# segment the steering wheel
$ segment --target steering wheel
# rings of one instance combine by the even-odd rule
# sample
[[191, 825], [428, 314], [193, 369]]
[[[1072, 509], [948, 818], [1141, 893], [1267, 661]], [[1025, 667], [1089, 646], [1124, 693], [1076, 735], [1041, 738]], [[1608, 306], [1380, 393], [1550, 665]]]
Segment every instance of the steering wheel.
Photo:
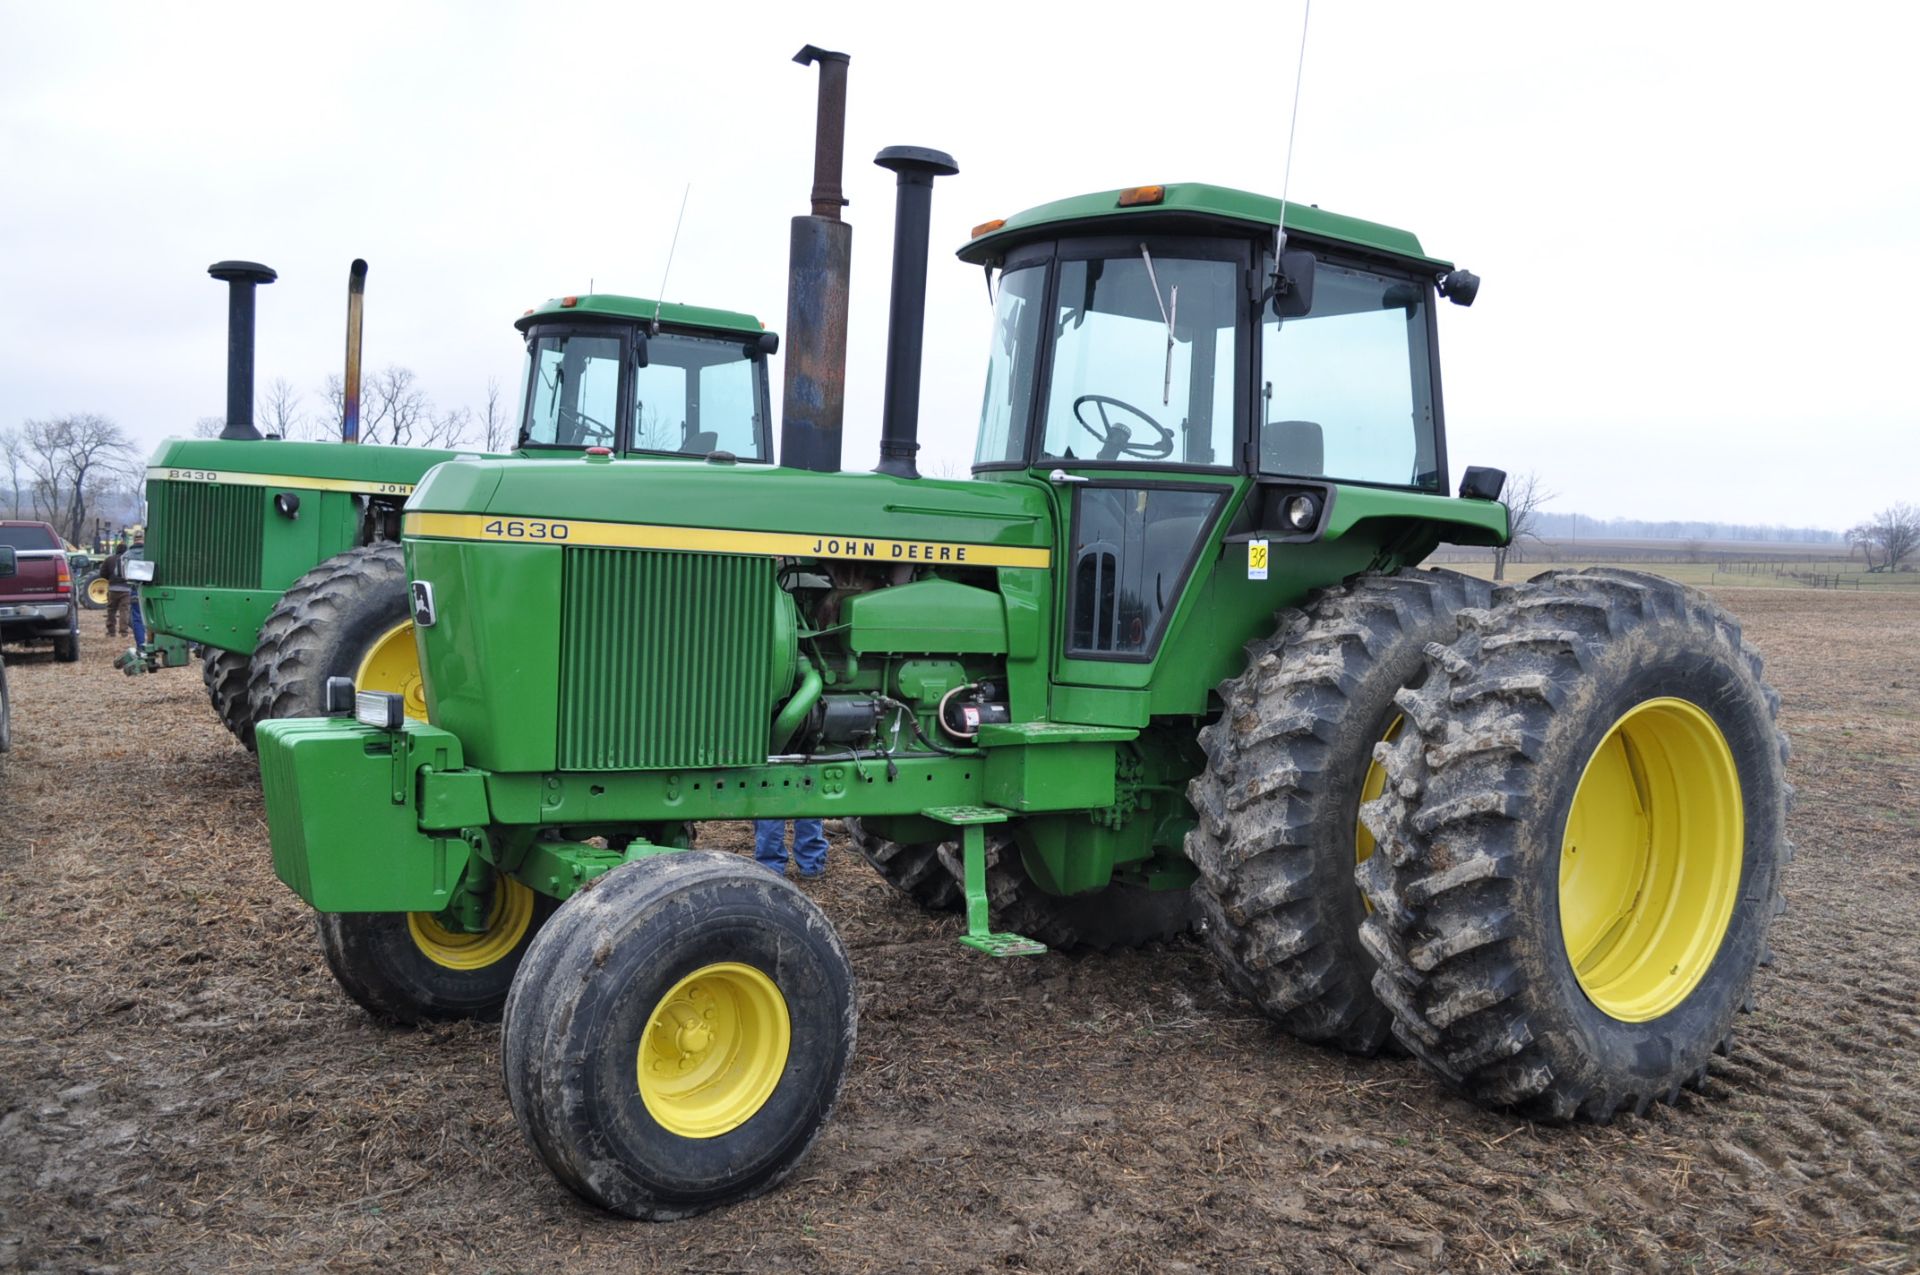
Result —
[[[1108, 460], [1129, 457], [1144, 459], [1162, 459], [1172, 454], [1175, 446], [1175, 434], [1136, 406], [1106, 395], [1088, 394], [1075, 399], [1072, 408], [1075, 420], [1101, 444], [1097, 459]], [[1123, 422], [1114, 420], [1108, 413], [1110, 408], [1123, 412], [1151, 427], [1160, 436], [1156, 441], [1141, 443], [1132, 442], [1132, 431]], [[1095, 407], [1099, 418], [1098, 425], [1084, 417], [1083, 410], [1089, 403]]]
[[563, 405], [557, 405], [558, 423], [565, 424], [570, 420], [579, 436], [578, 442], [582, 445], [598, 445], [613, 438], [614, 430], [609, 426], [590, 416]]

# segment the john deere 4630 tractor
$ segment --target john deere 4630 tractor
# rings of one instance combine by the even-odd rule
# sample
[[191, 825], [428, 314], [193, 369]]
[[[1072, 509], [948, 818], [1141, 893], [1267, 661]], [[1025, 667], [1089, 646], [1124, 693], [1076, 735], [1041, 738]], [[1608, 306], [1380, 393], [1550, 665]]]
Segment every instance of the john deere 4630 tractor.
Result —
[[[141, 591], [153, 636], [146, 650], [127, 662], [129, 672], [183, 663], [188, 643], [201, 646], [204, 682], [223, 723], [249, 748], [259, 719], [320, 713], [319, 689], [329, 674], [402, 695], [412, 716], [425, 717], [399, 542], [401, 507], [423, 474], [459, 453], [445, 449], [264, 440], [251, 421], [255, 287], [276, 277], [268, 267], [230, 260], [210, 269], [230, 285], [228, 425], [218, 440], [169, 439], [156, 452], [147, 471], [149, 581]], [[613, 295], [581, 295], [551, 300], [518, 320], [529, 354], [520, 398], [517, 456], [578, 455], [595, 446], [627, 456], [683, 456], [724, 450], [745, 463], [772, 460], [766, 358], [776, 339], [749, 315]], [[357, 260], [351, 273], [343, 441], [358, 441], [359, 315], [367, 266]]]
[[762, 1192], [792, 1169], [833, 1107], [856, 1035], [853, 975], [830, 923], [799, 890], [741, 857], [653, 845], [646, 829], [685, 819], [848, 815], [879, 870], [930, 907], [966, 901], [970, 947], [1003, 956], [1047, 945], [1136, 943], [1183, 927], [1190, 903], [1230, 984], [1295, 1034], [1365, 1055], [1394, 1035], [1477, 1098], [1545, 1117], [1599, 1119], [1677, 1096], [1725, 1041], [1763, 953], [1783, 855], [1784, 754], [1772, 695], [1734, 620], [1695, 592], [1656, 578], [1595, 570], [1502, 587], [1416, 565], [1439, 544], [1499, 545], [1509, 533], [1498, 472], [1468, 468], [1453, 495], [1436, 345], [1438, 301], [1471, 302], [1479, 282], [1395, 229], [1212, 185], [1143, 186], [1067, 199], [981, 226], [959, 256], [987, 272], [995, 306], [973, 480], [923, 479], [913, 467], [927, 200], [945, 155], [898, 147], [880, 157], [901, 175], [886, 418], [878, 471], [837, 473], [833, 431], [786, 429], [786, 467], [582, 458], [442, 463], [411, 494], [402, 521], [428, 722], [407, 720], [397, 696], [332, 689], [358, 718], [267, 723], [259, 747], [277, 872], [316, 909], [340, 979], [401, 1018], [503, 1011], [509, 1101], [533, 1149], [584, 1199], [637, 1217], [670, 1218]]

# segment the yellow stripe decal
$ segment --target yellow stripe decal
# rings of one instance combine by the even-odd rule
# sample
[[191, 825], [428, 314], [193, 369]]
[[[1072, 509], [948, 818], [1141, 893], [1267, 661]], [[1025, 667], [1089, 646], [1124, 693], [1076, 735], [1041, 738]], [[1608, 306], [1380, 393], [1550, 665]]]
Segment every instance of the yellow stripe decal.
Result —
[[279, 475], [168, 466], [153, 466], [146, 470], [146, 481], [168, 481], [267, 487], [295, 490], [332, 491], [379, 495], [407, 496], [414, 490], [414, 484], [360, 479], [330, 479], [307, 476]]
[[486, 515], [413, 512], [403, 516], [404, 535], [476, 541], [655, 549], [710, 553], [757, 554], [793, 557], [857, 559], [865, 561], [963, 564], [972, 566], [1045, 568], [1051, 557], [1047, 549], [1006, 547], [971, 543], [850, 537], [829, 534], [761, 532], [571, 520], [508, 518]]

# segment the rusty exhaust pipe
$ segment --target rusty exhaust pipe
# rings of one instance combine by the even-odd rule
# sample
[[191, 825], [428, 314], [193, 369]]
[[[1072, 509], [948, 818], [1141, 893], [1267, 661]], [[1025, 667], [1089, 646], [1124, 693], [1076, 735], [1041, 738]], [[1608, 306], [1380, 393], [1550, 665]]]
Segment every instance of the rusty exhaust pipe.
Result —
[[227, 363], [227, 421], [218, 438], [225, 440], [260, 440], [262, 436], [253, 424], [253, 396], [255, 349], [255, 295], [257, 286], [274, 282], [278, 274], [267, 266], [247, 261], [229, 260], [215, 263], [207, 269], [211, 277], [229, 284], [228, 354]]
[[780, 462], [789, 467], [833, 473], [841, 469], [852, 229], [839, 215], [846, 202], [842, 187], [848, 55], [807, 45], [793, 59], [803, 65], [818, 63], [820, 70], [811, 215], [792, 220]]
[[921, 379], [933, 180], [959, 172], [955, 160], [943, 151], [898, 145], [880, 151], [874, 163], [897, 173], [896, 213], [880, 460], [874, 471], [909, 478], [919, 478], [916, 464], [918, 411]]
[[365, 283], [368, 267], [366, 260], [355, 258], [351, 264], [349, 276], [345, 365], [343, 388], [343, 416], [341, 426], [341, 441], [351, 444], [359, 443], [362, 381], [362, 332]]

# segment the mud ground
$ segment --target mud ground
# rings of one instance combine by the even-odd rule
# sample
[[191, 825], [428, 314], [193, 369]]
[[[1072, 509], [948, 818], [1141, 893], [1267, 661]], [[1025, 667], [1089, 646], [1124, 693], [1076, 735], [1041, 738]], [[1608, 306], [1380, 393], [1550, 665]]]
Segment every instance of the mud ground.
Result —
[[[1794, 746], [1796, 860], [1755, 1011], [1702, 1094], [1609, 1127], [1542, 1128], [1467, 1105], [1408, 1060], [1354, 1061], [1292, 1042], [1222, 992], [1202, 950], [1187, 943], [1116, 956], [992, 961], [955, 945], [956, 924], [914, 911], [837, 838], [830, 873], [812, 888], [848, 941], [860, 982], [861, 1038], [840, 1111], [794, 1179], [770, 1197], [684, 1223], [654, 1226], [611, 1220], [575, 1202], [524, 1148], [501, 1094], [495, 1027], [394, 1030], [375, 1025], [334, 989], [303, 906], [272, 878], [253, 762], [215, 723], [196, 672], [124, 679], [94, 625], [80, 664], [15, 652], [15, 751], [0, 757], [0, 1270], [823, 1271], [1920, 1270], [1920, 606], [1920, 598], [1733, 589], [1721, 594], [1768, 657]], [[710, 824], [702, 843], [747, 850], [743, 826]]]

